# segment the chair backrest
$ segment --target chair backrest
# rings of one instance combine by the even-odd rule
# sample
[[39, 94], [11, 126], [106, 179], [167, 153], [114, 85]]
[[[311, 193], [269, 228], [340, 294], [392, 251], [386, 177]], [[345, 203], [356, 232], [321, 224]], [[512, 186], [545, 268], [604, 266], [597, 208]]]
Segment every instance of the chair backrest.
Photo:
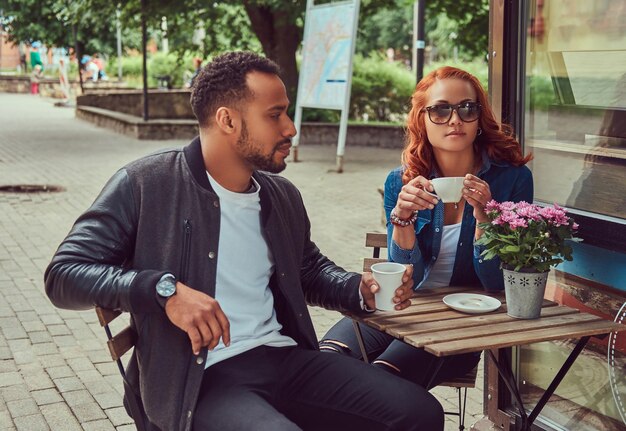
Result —
[[[100, 324], [104, 329], [107, 335], [108, 340], [107, 343], [111, 356], [113, 360], [119, 362], [121, 357], [135, 345], [137, 338], [135, 331], [129, 326], [127, 326], [116, 334], [112, 335], [109, 324], [123, 313], [120, 311], [107, 309], [100, 307], [96, 307], [95, 310], [99, 320]], [[121, 369], [122, 375], [124, 375], [123, 368]]]
[[109, 324], [123, 313], [121, 311], [108, 309], [96, 306], [95, 309], [100, 324], [104, 329], [108, 339], [107, 344], [112, 358], [117, 364], [119, 370], [122, 377], [129, 409], [138, 431], [147, 431], [147, 419], [139, 396], [135, 393], [127, 380], [123, 364], [121, 360], [122, 356], [133, 348], [137, 341], [137, 336], [135, 331], [130, 325], [125, 327], [116, 334], [112, 334]]
[[372, 258], [364, 258], [363, 271], [368, 272], [371, 270], [371, 266], [376, 263], [388, 261], [384, 258], [380, 258], [380, 251], [387, 248], [387, 233], [366, 232], [365, 246], [373, 248], [372, 254]]

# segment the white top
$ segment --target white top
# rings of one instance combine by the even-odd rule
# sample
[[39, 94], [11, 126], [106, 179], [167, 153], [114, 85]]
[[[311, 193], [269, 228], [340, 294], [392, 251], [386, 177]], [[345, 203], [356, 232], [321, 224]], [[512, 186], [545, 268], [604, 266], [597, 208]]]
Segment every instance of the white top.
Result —
[[249, 193], [235, 193], [224, 188], [209, 175], [209, 180], [220, 201], [221, 210], [220, 223], [220, 235], [217, 256], [217, 271], [215, 297], [230, 322], [231, 345], [227, 348], [221, 341], [212, 352], [208, 353], [206, 367], [235, 356], [262, 345], [278, 347], [297, 345], [293, 339], [281, 334], [282, 325], [277, 321], [271, 289], [268, 282], [274, 271], [274, 262], [270, 249], [261, 233], [260, 212], [259, 184], [252, 178], [256, 191]]
[[456, 256], [457, 245], [459, 240], [462, 222], [457, 224], [447, 225], [443, 226], [440, 250], [436, 261], [430, 271], [428, 277], [419, 288], [432, 288], [445, 287], [449, 286], [452, 274]]

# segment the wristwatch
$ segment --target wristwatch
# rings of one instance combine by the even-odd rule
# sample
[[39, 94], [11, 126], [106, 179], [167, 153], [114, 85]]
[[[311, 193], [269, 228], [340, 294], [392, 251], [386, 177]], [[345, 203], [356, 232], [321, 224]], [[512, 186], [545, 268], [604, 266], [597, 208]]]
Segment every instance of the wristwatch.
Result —
[[166, 273], [159, 280], [156, 285], [157, 300], [164, 309], [167, 301], [171, 297], [176, 294], [176, 280], [175, 276], [170, 273]]

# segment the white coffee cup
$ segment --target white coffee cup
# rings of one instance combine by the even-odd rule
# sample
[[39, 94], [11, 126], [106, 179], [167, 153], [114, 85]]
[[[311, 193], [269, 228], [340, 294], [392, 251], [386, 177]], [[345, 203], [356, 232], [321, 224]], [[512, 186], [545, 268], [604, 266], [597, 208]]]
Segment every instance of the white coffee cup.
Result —
[[374, 278], [380, 289], [375, 294], [376, 309], [383, 311], [394, 311], [397, 304], [393, 302], [396, 289], [402, 285], [402, 279], [406, 269], [405, 265], [393, 262], [382, 262], [371, 265], [371, 270]]
[[462, 196], [462, 193], [464, 177], [443, 177], [441, 178], [436, 178], [431, 180], [435, 192], [442, 202], [447, 203], [455, 203], [459, 202]]

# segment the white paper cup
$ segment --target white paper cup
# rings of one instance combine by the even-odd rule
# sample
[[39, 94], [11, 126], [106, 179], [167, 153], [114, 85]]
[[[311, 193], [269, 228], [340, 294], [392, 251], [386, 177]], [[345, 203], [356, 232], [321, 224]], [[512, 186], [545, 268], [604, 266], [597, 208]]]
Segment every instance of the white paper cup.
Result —
[[462, 193], [464, 177], [443, 177], [432, 179], [431, 181], [434, 188], [435, 192], [442, 202], [447, 203], [454, 203], [459, 202], [462, 196]]
[[374, 278], [380, 289], [375, 294], [376, 309], [383, 311], [394, 311], [396, 303], [393, 302], [393, 298], [395, 294], [396, 289], [402, 285], [402, 279], [406, 269], [405, 265], [393, 262], [382, 262], [371, 265], [371, 270]]

